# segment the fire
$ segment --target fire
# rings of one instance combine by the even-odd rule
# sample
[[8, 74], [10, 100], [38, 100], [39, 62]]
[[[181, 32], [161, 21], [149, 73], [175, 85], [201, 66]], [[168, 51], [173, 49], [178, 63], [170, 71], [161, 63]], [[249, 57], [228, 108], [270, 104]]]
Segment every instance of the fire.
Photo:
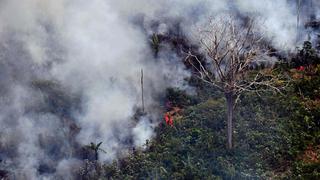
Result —
[[173, 124], [173, 118], [169, 112], [165, 113], [165, 116], [164, 116], [166, 124], [171, 126], [172, 128]]
[[305, 67], [304, 66], [300, 66], [296, 69], [299, 71], [304, 71], [305, 69]]
[[181, 110], [179, 107], [171, 107], [171, 104], [170, 102], [167, 102], [166, 106], [167, 104], [167, 108], [169, 104], [170, 106], [169, 106], [171, 110], [165, 113], [164, 115], [164, 119], [167, 125], [171, 126], [172, 128], [173, 126], [173, 120], [174, 116], [178, 115]]

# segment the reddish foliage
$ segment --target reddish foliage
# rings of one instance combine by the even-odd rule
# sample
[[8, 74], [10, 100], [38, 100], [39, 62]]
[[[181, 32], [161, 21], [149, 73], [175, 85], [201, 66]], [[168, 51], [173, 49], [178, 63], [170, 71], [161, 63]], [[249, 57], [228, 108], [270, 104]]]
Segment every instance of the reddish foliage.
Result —
[[308, 146], [306, 150], [304, 152], [300, 158], [305, 162], [308, 163], [318, 163], [320, 161], [319, 159], [320, 145], [314, 147], [312, 146]]

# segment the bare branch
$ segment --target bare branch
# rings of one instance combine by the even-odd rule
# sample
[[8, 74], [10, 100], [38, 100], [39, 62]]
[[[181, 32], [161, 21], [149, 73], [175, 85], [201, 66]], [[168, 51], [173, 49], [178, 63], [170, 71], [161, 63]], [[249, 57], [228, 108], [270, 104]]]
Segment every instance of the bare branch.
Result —
[[[265, 59], [270, 54], [269, 50], [263, 48], [262, 43], [264, 39], [261, 34], [256, 33], [255, 28], [255, 22], [253, 18], [244, 23], [235, 20], [233, 16], [229, 17], [215, 18], [211, 19], [210, 23], [206, 26], [204, 30], [200, 30], [200, 44], [206, 55], [206, 64], [200, 61], [196, 55], [194, 55], [190, 52], [186, 53], [187, 55], [186, 59], [199, 74], [198, 78], [205, 82], [210, 84], [225, 92], [231, 92], [235, 95], [239, 95], [245, 91], [254, 92], [258, 93], [262, 91], [270, 90], [281, 93], [282, 88], [277, 85], [277, 80], [282, 79], [279, 77], [264, 74], [250, 70], [254, 66], [259, 63], [259, 59]], [[254, 74], [254, 76], [250, 78]]]

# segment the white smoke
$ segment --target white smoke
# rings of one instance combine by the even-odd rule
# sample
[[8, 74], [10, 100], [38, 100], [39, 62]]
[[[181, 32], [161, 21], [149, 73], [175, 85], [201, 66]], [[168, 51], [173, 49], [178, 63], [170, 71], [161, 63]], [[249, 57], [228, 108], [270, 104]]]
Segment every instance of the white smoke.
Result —
[[[188, 89], [184, 79], [190, 75], [185, 69], [179, 56], [172, 52], [169, 47], [163, 48], [156, 60], [153, 55], [148, 36], [154, 33], [166, 34], [172, 31], [171, 21], [179, 22], [179, 26], [186, 37], [193, 38], [188, 36], [197, 24], [207, 21], [207, 18], [221, 12], [236, 11], [243, 15], [260, 16], [266, 28], [261, 28], [276, 48], [291, 49], [296, 40], [296, 16], [293, 6], [285, 0], [256, 1], [252, 0], [225, 1], [217, 0], [165, 0], [161, 1], [151, 0], [54, 0], [2, 0], [0, 4], [0, 84], [2, 88], [0, 92], [0, 121], [1, 125], [0, 132], [0, 168], [13, 172], [18, 179], [36, 179], [40, 176], [50, 178], [50, 175], [39, 173], [39, 166], [46, 172], [52, 172], [57, 177], [72, 177], [71, 169], [79, 164], [74, 148], [79, 144], [83, 146], [93, 142], [103, 142], [102, 147], [107, 153], [99, 155], [100, 161], [111, 161], [129, 148], [126, 141], [131, 138], [135, 147], [143, 147], [146, 141], [154, 136], [153, 129], [157, 124], [159, 118], [156, 98], [163, 93], [166, 88], [172, 86]], [[73, 109], [74, 96], [81, 96], [78, 110], [73, 110], [66, 116], [65, 107], [57, 102], [50, 102], [57, 110], [53, 112], [48, 110], [46, 99], [49, 95], [31, 86], [36, 80], [38, 84], [49, 81], [58, 84], [61, 88], [53, 99], [64, 97], [71, 100], [70, 105]], [[145, 75], [145, 99], [147, 115], [134, 120], [137, 107], [141, 107], [140, 72], [143, 68]], [[155, 31], [152, 27], [152, 22], [160, 22], [159, 26]], [[134, 19], [142, 17], [142, 24], [136, 23]], [[70, 129], [73, 123], [81, 129]], [[47, 86], [52, 83], [43, 83]]]
[[[165, 0], [161, 1], [151, 0], [130, 1], [125, 0], [111, 1], [111, 3], [123, 14], [132, 16], [138, 13], [147, 14], [146, 23], [148, 25], [148, 21], [170, 17], [183, 19], [182, 28], [187, 35], [189, 31], [193, 31], [194, 25], [206, 22], [210, 17], [215, 16], [220, 13], [224, 13], [227, 11], [238, 12], [243, 15], [247, 15], [251, 17], [255, 17], [261, 21], [261, 28], [266, 37], [271, 40], [276, 48], [283, 50], [290, 50], [294, 49], [298, 34], [297, 30], [297, 12], [295, 4], [296, 2], [285, 0], [270, 0], [266, 1], [246, 0], [237, 0], [233, 1], [227, 0], [222, 1], [220, 0], [197, 0], [199, 1], [191, 0]], [[314, 2], [315, 7], [318, 3]]]
[[[39, 175], [43, 178], [48, 177], [48, 172], [55, 172], [56, 176], [66, 173], [62, 167], [73, 162], [72, 142], [68, 142], [69, 134], [72, 133], [63, 122], [65, 118], [50, 112], [34, 112], [29, 110], [45, 103], [46, 94], [29, 87], [34, 81], [42, 80], [56, 81], [66, 89], [67, 96], [74, 94], [81, 94], [81, 112], [77, 111], [72, 114], [76, 124], [81, 128], [77, 136], [77, 142], [84, 146], [92, 142], [103, 142], [102, 147], [107, 153], [99, 156], [101, 161], [116, 159], [120, 151], [126, 151], [126, 140], [132, 137], [134, 146], [141, 147], [153, 136], [153, 129], [157, 120], [151, 107], [157, 104], [153, 99], [157, 93], [163, 92], [168, 86], [180, 86], [189, 74], [179, 64], [171, 66], [170, 61], [176, 61], [177, 57], [168, 58], [168, 63], [163, 62], [159, 63], [155, 60], [148, 46], [148, 37], [136, 26], [130, 23], [127, 17], [122, 16], [110, 6], [109, 2], [103, 0], [83, 1], [57, 1], [53, 2], [37, 0], [28, 0], [24, 1], [1, 1], [1, 17], [0, 31], [3, 63], [11, 64], [15, 69], [2, 76], [13, 80], [3, 79], [2, 86], [8, 86], [7, 93], [15, 99], [7, 102], [8, 114], [4, 114], [1, 123], [6, 127], [1, 138], [1, 146], [4, 151], [8, 151], [10, 145], [17, 149], [13, 152], [16, 157], [10, 158], [8, 154], [3, 154], [4, 158], [8, 158], [1, 167], [13, 172], [18, 179], [36, 179]], [[145, 73], [145, 94], [146, 112], [150, 114], [142, 118], [136, 123], [133, 119], [137, 106], [140, 106], [140, 72], [143, 68]], [[11, 114], [16, 114], [12, 122], [7, 122]], [[178, 79], [174, 78], [175, 71], [179, 72]], [[44, 174], [39, 174], [39, 168], [44, 170]], [[18, 51], [11, 53], [15, 47]], [[163, 61], [167, 61], [163, 55]]]
[[148, 119], [146, 119], [143, 117], [137, 125], [133, 129], [134, 142], [135, 146], [145, 148], [146, 142], [146, 140], [153, 136], [153, 126]]
[[295, 48], [295, 44], [297, 39], [297, 16], [294, 11], [294, 8], [287, 3], [287, 0], [271, 0], [260, 2], [262, 1], [250, 0], [237, 0], [236, 2], [237, 6], [241, 12], [248, 13], [252, 15], [250, 16], [255, 16], [261, 20], [263, 25], [262, 30], [264, 31], [266, 38], [270, 39], [275, 47], [279, 49], [291, 50]]

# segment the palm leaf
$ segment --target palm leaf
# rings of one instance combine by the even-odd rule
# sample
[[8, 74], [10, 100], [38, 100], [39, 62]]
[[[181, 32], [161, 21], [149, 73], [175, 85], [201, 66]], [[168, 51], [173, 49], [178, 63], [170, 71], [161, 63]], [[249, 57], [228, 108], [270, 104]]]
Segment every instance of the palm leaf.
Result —
[[99, 149], [99, 148], [103, 142], [101, 142], [97, 144], [96, 148]]
[[100, 148], [97, 150], [101, 150], [100, 151], [107, 154], [108, 153], [104, 150]]

